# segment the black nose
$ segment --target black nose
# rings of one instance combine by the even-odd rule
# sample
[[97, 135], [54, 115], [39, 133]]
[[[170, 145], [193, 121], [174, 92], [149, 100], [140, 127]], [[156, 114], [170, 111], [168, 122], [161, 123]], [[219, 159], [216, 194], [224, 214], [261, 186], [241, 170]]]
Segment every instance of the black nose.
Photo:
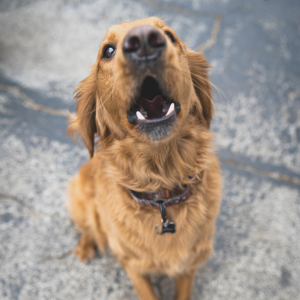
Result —
[[160, 57], [162, 52], [166, 46], [166, 39], [160, 31], [154, 27], [149, 25], [145, 25], [143, 26], [137, 27], [133, 29], [129, 32], [124, 40], [123, 45], [123, 52], [125, 56], [133, 60], [137, 61], [141, 61], [154, 60]]

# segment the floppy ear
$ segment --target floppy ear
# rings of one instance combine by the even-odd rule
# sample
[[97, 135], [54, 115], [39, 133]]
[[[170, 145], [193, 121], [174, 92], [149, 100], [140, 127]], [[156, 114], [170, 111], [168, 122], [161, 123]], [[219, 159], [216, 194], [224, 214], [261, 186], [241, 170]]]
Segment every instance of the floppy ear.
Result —
[[202, 109], [202, 114], [205, 120], [207, 126], [209, 129], [213, 114], [214, 107], [212, 100], [212, 92], [210, 82], [208, 79], [208, 68], [211, 68], [203, 55], [193, 51], [187, 49], [187, 55], [190, 71], [196, 94], [200, 102]]
[[80, 82], [74, 93], [77, 100], [77, 112], [76, 116], [70, 116], [68, 131], [67, 131], [69, 136], [72, 135], [76, 138], [79, 131], [87, 148], [91, 157], [93, 157], [94, 151], [94, 136], [97, 131], [96, 120], [96, 75], [93, 68], [92, 72], [87, 78]]

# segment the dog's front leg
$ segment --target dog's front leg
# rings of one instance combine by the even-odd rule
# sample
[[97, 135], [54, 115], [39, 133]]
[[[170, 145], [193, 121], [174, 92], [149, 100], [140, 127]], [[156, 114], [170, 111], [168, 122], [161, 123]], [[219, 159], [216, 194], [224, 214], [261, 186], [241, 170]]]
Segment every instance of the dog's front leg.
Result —
[[189, 300], [190, 298], [191, 291], [195, 275], [195, 271], [192, 271], [191, 273], [179, 275], [175, 277], [176, 285], [176, 300]]
[[125, 266], [125, 269], [133, 284], [138, 295], [140, 299], [141, 300], [158, 300], [151, 285], [150, 279], [149, 276], [138, 273], [128, 266]]

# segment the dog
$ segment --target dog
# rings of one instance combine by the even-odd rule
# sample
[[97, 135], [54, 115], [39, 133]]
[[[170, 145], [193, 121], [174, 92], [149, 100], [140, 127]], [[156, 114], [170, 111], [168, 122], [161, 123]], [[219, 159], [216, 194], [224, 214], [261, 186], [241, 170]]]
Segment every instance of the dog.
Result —
[[141, 300], [157, 300], [148, 276], [154, 273], [166, 274], [176, 280], [176, 300], [189, 300], [196, 269], [212, 253], [215, 224], [221, 200], [221, 180], [219, 163], [214, 153], [210, 125], [214, 110], [211, 87], [208, 74], [209, 66], [204, 56], [188, 49], [171, 28], [158, 18], [151, 17], [115, 25], [109, 28], [100, 47], [96, 61], [92, 67], [90, 75], [79, 84], [75, 91], [77, 102], [77, 113], [70, 120], [68, 135], [80, 134], [89, 152], [90, 159], [80, 170], [70, 183], [69, 210], [72, 218], [81, 231], [81, 238], [74, 253], [84, 262], [94, 256], [96, 246], [101, 252], [109, 247], [130, 278]]

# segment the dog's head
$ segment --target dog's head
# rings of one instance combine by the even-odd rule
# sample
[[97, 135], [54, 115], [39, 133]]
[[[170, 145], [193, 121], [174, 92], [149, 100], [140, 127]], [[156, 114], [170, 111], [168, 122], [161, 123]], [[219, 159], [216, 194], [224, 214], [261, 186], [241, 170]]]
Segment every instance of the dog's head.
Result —
[[95, 134], [100, 135], [100, 141], [108, 141], [112, 138], [123, 139], [129, 136], [148, 143], [163, 143], [175, 137], [183, 124], [190, 122], [191, 118], [196, 119], [207, 128], [209, 128], [213, 111], [213, 107], [210, 84], [208, 80], [207, 69], [209, 67], [204, 57], [200, 54], [187, 49], [184, 43], [178, 37], [175, 32], [156, 17], [152, 17], [131, 22], [122, 23], [111, 27], [107, 32], [102, 43], [95, 63], [89, 77], [82, 81], [75, 91], [77, 100], [77, 116], [71, 120], [69, 131], [79, 130], [91, 156], [93, 156]]

